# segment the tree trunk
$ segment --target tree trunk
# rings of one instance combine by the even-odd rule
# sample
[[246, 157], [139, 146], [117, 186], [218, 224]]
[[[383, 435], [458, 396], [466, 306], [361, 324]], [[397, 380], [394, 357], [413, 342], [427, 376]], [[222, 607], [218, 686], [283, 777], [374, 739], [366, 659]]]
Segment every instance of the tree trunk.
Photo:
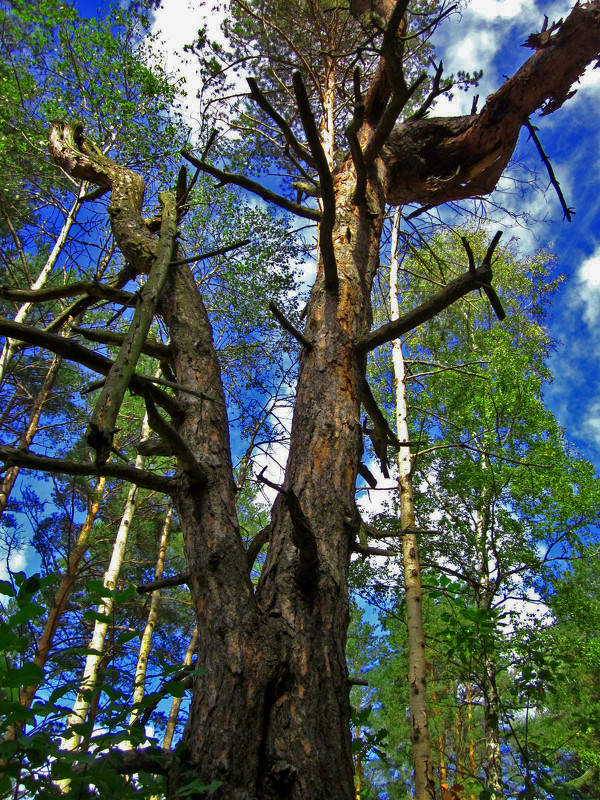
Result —
[[[147, 620], [143, 634], [141, 638], [134, 680], [133, 709], [129, 721], [130, 725], [134, 724], [140, 715], [140, 704], [144, 697], [146, 675], [151, 642], [157, 620], [160, 606], [161, 593], [159, 588], [152, 592]], [[169, 506], [163, 523], [155, 572], [155, 580], [159, 580], [163, 575], [167, 541], [171, 525], [173, 508]]]
[[[109, 619], [114, 606], [114, 598], [108, 595], [96, 611], [105, 618], [95, 620], [93, 633], [88, 648], [94, 651], [86, 659], [79, 691], [67, 723], [68, 727], [85, 722], [92, 693], [96, 688], [101, 660], [109, 624]], [[132, 485], [129, 490], [117, 534], [114, 542], [110, 561], [103, 578], [103, 586], [109, 590], [114, 590], [118, 580], [125, 553], [130, 526], [135, 512], [137, 501], [138, 487]], [[72, 732], [63, 741], [63, 750], [76, 750], [81, 741], [81, 736]], [[142, 425], [141, 439], [147, 439], [150, 430], [146, 416]], [[137, 455], [135, 464], [136, 468], [142, 469], [145, 461], [144, 455]], [[61, 790], [65, 791], [69, 784], [68, 780], [60, 782]]]
[[[409, 705], [411, 720], [411, 734], [415, 787], [415, 800], [432, 800], [435, 796], [435, 785], [433, 777], [433, 766], [427, 709], [426, 682], [425, 635], [423, 618], [421, 577], [417, 535], [413, 532], [416, 526], [412, 476], [412, 457], [409, 445], [399, 447], [398, 459], [403, 562], [407, 616]], [[400, 442], [409, 442], [408, 409], [404, 362], [401, 339], [395, 339], [392, 344], [392, 353], [395, 387], [397, 436]], [[401, 212], [399, 207], [394, 215], [391, 244], [390, 279], [390, 305], [392, 322], [400, 317], [398, 297], [398, 236]]]
[[[170, 710], [166, 725], [165, 732], [161, 747], [166, 750], [171, 750], [174, 735], [179, 714], [182, 698], [173, 696]], [[182, 667], [189, 667], [192, 663], [193, 657], [196, 652], [198, 639], [196, 626], [195, 626], [182, 663]]]
[[[167, 799], [172, 800], [191, 781], [223, 782], [213, 797], [234, 800], [352, 800], [354, 793], [348, 680], [345, 653], [348, 618], [348, 566], [360, 523], [353, 496], [361, 453], [360, 398], [365, 376], [365, 337], [371, 326], [370, 292], [379, 263], [379, 246], [386, 202], [433, 204], [492, 191], [511, 154], [523, 121], [548, 98], [555, 108], [588, 63], [598, 57], [597, 0], [572, 11], [548, 47], [538, 49], [519, 73], [489, 98], [481, 113], [451, 121], [414, 118], [393, 127], [405, 101], [403, 92], [385, 77], [399, 73], [396, 27], [383, 37], [383, 64], [364, 102], [360, 90], [355, 92], [356, 111], [350, 144], [354, 155], [337, 163], [331, 176], [305, 92], [294, 76], [294, 90], [312, 158], [318, 166], [323, 208], [319, 230], [319, 264], [308, 306], [304, 337], [312, 344], [301, 351], [289, 455], [284, 482], [273, 508], [266, 560], [256, 592], [251, 584], [237, 518], [225, 398], [208, 316], [189, 268], [174, 262], [159, 306], [169, 333], [176, 381], [190, 391], [177, 392], [178, 411], [171, 418], [180, 452], [173, 499], [182, 527], [191, 596], [198, 626], [198, 664], [206, 673], [196, 677], [185, 737], [186, 760], [174, 758], [167, 770]], [[118, 245], [135, 274], [148, 274], [156, 260], [159, 241], [141, 217], [144, 183], [140, 176], [97, 154], [78, 126], [55, 123], [50, 136], [54, 160], [70, 174], [111, 190], [111, 225]], [[474, 288], [479, 277], [473, 273], [459, 284]], [[402, 3], [392, 6], [396, 23], [407, 7]], [[191, 452], [202, 469], [189, 470]], [[315, 220], [315, 212], [305, 208], [301, 214]], [[440, 308], [437, 301], [426, 306], [432, 313]], [[414, 326], [429, 317], [420, 311]], [[454, 284], [447, 301], [459, 296]], [[215, 168], [203, 164], [201, 168], [214, 175]]]
[[[484, 732], [486, 751], [486, 771], [487, 788], [492, 791], [492, 800], [506, 800], [502, 782], [502, 764], [499, 721], [500, 709], [499, 697], [496, 684], [497, 667], [495, 653], [489, 649], [484, 639], [483, 650], [482, 679], [484, 722]], [[495, 588], [490, 572], [488, 545], [488, 535], [491, 516], [489, 506], [489, 493], [484, 487], [481, 498], [481, 510], [476, 511], [476, 539], [478, 566], [478, 607], [491, 610]], [[483, 455], [482, 466], [485, 472], [488, 465]]]
[[[40, 289], [46, 282], [61, 253], [70, 230], [76, 218], [78, 211], [81, 206], [81, 201], [87, 189], [87, 184], [84, 180], [80, 186], [76, 197], [67, 214], [65, 221], [52, 249], [38, 277], [31, 286], [32, 291]], [[18, 343], [14, 340], [6, 338], [0, 357], [0, 384], [4, 378], [10, 361]], [[15, 322], [20, 323], [24, 320], [33, 303], [26, 302], [19, 309], [14, 318]]]

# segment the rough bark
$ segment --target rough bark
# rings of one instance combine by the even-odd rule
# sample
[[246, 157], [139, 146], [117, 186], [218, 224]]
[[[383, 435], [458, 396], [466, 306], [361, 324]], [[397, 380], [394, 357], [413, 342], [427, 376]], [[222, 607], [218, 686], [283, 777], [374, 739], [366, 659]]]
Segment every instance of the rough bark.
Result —
[[528, 117], [541, 107], [545, 115], [556, 111], [571, 95], [572, 87], [591, 63], [598, 59], [600, 52], [600, 3], [595, 0], [583, 5], [577, 5], [546, 44], [540, 47], [500, 89], [489, 97], [479, 114], [461, 117], [409, 120], [395, 127], [384, 148], [384, 156], [389, 175], [388, 202], [398, 205], [417, 202], [434, 205], [489, 193], [494, 189], [514, 150], [521, 129]]

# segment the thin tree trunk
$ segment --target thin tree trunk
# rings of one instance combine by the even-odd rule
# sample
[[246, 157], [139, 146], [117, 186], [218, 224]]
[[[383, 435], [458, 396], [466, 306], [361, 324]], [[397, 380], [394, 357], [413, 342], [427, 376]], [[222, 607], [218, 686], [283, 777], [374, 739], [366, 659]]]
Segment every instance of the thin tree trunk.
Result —
[[[162, 748], [167, 750], [171, 749], [182, 700], [180, 697], [173, 697], [162, 743]], [[198, 631], [195, 626], [182, 664], [183, 667], [189, 667], [192, 663], [193, 657], [197, 650], [198, 638]]]
[[[482, 665], [483, 673], [482, 689], [483, 688], [484, 731], [486, 747], [486, 768], [487, 788], [492, 791], [492, 800], [506, 800], [502, 782], [502, 762], [500, 742], [499, 716], [500, 710], [499, 697], [496, 684], [497, 668], [495, 654], [489, 651], [484, 642], [483, 661]], [[481, 498], [481, 509], [476, 512], [476, 534], [479, 588], [478, 593], [478, 607], [491, 610], [494, 591], [494, 586], [491, 579], [488, 550], [488, 537], [490, 521], [488, 490], [484, 487]], [[483, 456], [482, 467], [485, 472], [487, 466]]]
[[[410, 530], [415, 528], [415, 514], [412, 478], [412, 458], [409, 446], [401, 446], [398, 455], [400, 506], [400, 516], [407, 616], [409, 704], [411, 720], [411, 734], [415, 783], [415, 800], [430, 800], [435, 797], [432, 756], [427, 709], [426, 684], [425, 635], [423, 619], [421, 578], [417, 536]], [[401, 341], [397, 339], [392, 342], [392, 355], [395, 384], [397, 437], [402, 442], [410, 442], [404, 361]], [[398, 235], [401, 215], [399, 207], [394, 214], [391, 245], [390, 276], [390, 305], [392, 321], [399, 318], [398, 287]]]
[[[61, 253], [70, 230], [75, 221], [83, 197], [87, 189], [87, 182], [83, 181], [80, 185], [77, 196], [67, 214], [65, 221], [52, 249], [38, 277], [30, 288], [35, 291], [39, 289], [45, 284]], [[3, 380], [15, 349], [19, 343], [14, 340], [6, 338], [0, 358], [0, 384]], [[19, 309], [14, 318], [15, 322], [22, 323], [33, 303], [26, 302]]]
[[[151, 642], [158, 616], [161, 599], [160, 588], [152, 592], [146, 625], [140, 643], [138, 658], [136, 666], [134, 682], [133, 707], [129, 721], [130, 726], [136, 722], [140, 715], [140, 704], [144, 697], [146, 675]], [[159, 580], [163, 575], [168, 536], [170, 531], [173, 509], [171, 505], [169, 505], [162, 528], [159, 546], [159, 551], [155, 571], [155, 580]]]
[[[471, 683], [467, 679], [467, 735], [469, 746], [469, 757], [470, 773], [472, 777], [475, 777], [475, 744], [472, 727], [472, 698]], [[471, 800], [475, 800], [475, 795], [471, 793]]]
[[[96, 611], [105, 618], [96, 620], [88, 649], [95, 651], [87, 656], [78, 695], [67, 721], [67, 728], [85, 721], [92, 693], [96, 687], [98, 672], [109, 624], [108, 620], [113, 610], [114, 602], [113, 597], [106, 597]], [[117, 583], [125, 553], [130, 526], [136, 509], [138, 490], [138, 486], [132, 485], [129, 490], [123, 513], [113, 547], [110, 562], [103, 578], [103, 584], [106, 589], [113, 590]], [[71, 751], [77, 749], [82, 737], [72, 732], [62, 743], [63, 749]], [[142, 439], [147, 439], [150, 430], [146, 414], [142, 424]], [[146, 457], [137, 455], [135, 463], [136, 468], [143, 469]], [[69, 780], [60, 782], [61, 790], [65, 791], [69, 784]]]
[[[58, 356], [54, 356], [41, 388], [35, 397], [30, 411], [27, 424], [18, 441], [17, 449], [28, 449], [37, 430], [43, 406], [50, 394], [59, 371], [62, 359]], [[9, 498], [20, 470], [19, 467], [14, 466], [7, 469], [0, 486], [0, 516], [3, 514], [8, 504]], [[5, 347], [6, 347], [10, 340], [6, 340]]]

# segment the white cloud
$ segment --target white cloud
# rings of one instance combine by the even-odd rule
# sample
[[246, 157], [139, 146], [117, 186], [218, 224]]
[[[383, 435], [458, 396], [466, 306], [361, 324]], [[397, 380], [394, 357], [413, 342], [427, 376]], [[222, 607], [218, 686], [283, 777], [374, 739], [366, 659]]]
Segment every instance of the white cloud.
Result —
[[577, 279], [578, 283], [576, 289], [579, 300], [584, 304], [584, 319], [590, 325], [594, 325], [600, 317], [600, 246], [596, 248], [593, 254], [582, 262], [577, 273]]
[[531, 0], [471, 0], [468, 9], [471, 13], [486, 20], [513, 19], [522, 14], [525, 8], [532, 6]]

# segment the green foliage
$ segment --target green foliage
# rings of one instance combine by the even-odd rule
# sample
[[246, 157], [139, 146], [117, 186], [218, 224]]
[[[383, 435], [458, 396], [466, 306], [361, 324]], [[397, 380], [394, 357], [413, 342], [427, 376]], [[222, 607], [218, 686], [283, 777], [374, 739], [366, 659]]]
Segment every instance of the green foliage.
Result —
[[[0, 757], [3, 771], [0, 780], [0, 793], [3, 797], [17, 782], [28, 798], [43, 799], [58, 796], [55, 781], [70, 778], [73, 791], [86, 791], [92, 785], [102, 797], [149, 798], [163, 791], [162, 779], [142, 774], [134, 781], [126, 779], [118, 770], [107, 768], [123, 747], [138, 747], [154, 743], [140, 722], [129, 725], [131, 685], [127, 685], [118, 669], [104, 670], [104, 682], [95, 690], [106, 698], [100, 716], [65, 728], [63, 720], [71, 712], [69, 698], [78, 687], [78, 681], [63, 679], [54, 692], [45, 687], [30, 710], [19, 703], [20, 690], [32, 684], [42, 683], [43, 670], [30, 660], [32, 651], [31, 623], [43, 617], [46, 608], [38, 601], [41, 591], [50, 585], [52, 578], [34, 575], [27, 578], [24, 573], [14, 573], [12, 582], [0, 582], [0, 593], [9, 600], [0, 620], [0, 649], [3, 654], [0, 664]], [[201, 674], [201, 670], [191, 669], [182, 674], [178, 665], [163, 668], [156, 692], [147, 694], [139, 705], [140, 712], [151, 711], [168, 697], [184, 697], [185, 688], [181, 678]], [[112, 597], [118, 607], [126, 603], [133, 590], [109, 592], [99, 581], [88, 581], [88, 600], [95, 603], [101, 598]], [[66, 752], [60, 744], [72, 732], [84, 737], [86, 751]], [[128, 640], [130, 632], [128, 636], [114, 642], [115, 656]], [[202, 790], [196, 785], [190, 785], [185, 797]], [[89, 648], [80, 648], [80, 655], [94, 654]], [[218, 783], [202, 788], [206, 792], [214, 791]]]

